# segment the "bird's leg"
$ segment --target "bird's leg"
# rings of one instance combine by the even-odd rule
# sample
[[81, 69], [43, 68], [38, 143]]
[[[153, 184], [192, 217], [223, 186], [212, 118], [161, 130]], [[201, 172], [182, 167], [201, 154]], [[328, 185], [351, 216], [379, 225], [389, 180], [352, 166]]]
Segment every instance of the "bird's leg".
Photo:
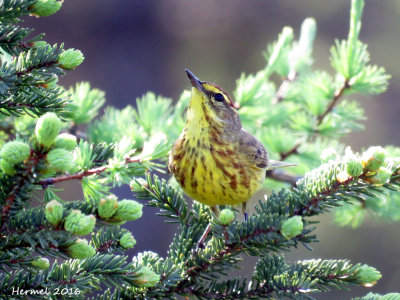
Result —
[[247, 210], [247, 202], [243, 202], [242, 205], [242, 212], [244, 215], [244, 221], [247, 221], [248, 217]]
[[219, 208], [217, 207], [219, 206], [214, 206], [210, 207], [212, 212], [214, 213], [217, 218], [219, 218], [220, 212]]
[[[197, 244], [197, 247], [203, 249], [204, 247], [204, 243], [211, 229], [211, 224], [209, 223], [206, 228]], [[219, 217], [219, 212], [220, 212], [217, 206], [213, 206], [211, 207], [210, 207], [212, 212], [214, 213], [216, 217]]]

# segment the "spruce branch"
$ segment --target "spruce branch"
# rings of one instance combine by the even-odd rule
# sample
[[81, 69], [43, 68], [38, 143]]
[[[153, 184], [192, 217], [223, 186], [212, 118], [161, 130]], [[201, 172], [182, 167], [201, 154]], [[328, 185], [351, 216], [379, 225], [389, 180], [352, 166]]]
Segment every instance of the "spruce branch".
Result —
[[30, 13], [29, 8], [38, 0], [3, 0], [0, 6], [0, 22], [3, 23], [15, 23], [20, 21], [19, 17], [26, 15]]
[[34, 46], [34, 43], [42, 39], [44, 34], [38, 35], [26, 41], [22, 41], [34, 31], [32, 29], [24, 28], [15, 25], [11, 25], [7, 24], [8, 25], [0, 25], [0, 49], [4, 52], [10, 55], [18, 55], [22, 52], [28, 51], [30, 49]]
[[62, 226], [55, 226], [46, 221], [44, 210], [45, 209], [37, 207], [35, 208], [18, 212], [9, 222], [7, 231], [3, 231], [4, 238], [0, 243], [0, 251], [6, 251], [24, 249], [32, 254], [36, 252], [40, 254], [47, 255], [54, 257], [60, 257], [67, 258], [66, 252], [66, 246], [70, 243], [74, 236]]
[[[332, 288], [341, 289], [345, 288], [350, 285], [368, 285], [379, 279], [381, 276], [374, 268], [364, 265], [359, 264], [353, 265], [346, 260], [310, 260], [300, 261], [293, 263], [286, 263], [282, 256], [274, 255], [268, 255], [258, 261], [253, 277], [253, 281], [248, 282], [246, 279], [231, 279], [223, 281], [205, 280], [184, 287], [180, 287], [173, 291], [181, 295], [190, 295], [195, 296], [201, 299], [256, 299], [268, 297], [294, 297], [297, 299], [314, 299], [310, 294], [318, 292], [325, 292]], [[173, 294], [166, 293], [167, 296], [172, 296]]]
[[96, 254], [96, 255], [83, 261], [80, 266], [82, 274], [87, 274], [91, 276], [95, 273], [99, 279], [103, 280], [104, 283], [109, 286], [119, 286], [126, 285], [136, 287], [141, 287], [141, 285], [138, 281], [141, 267], [134, 267], [132, 263], [126, 263], [127, 258], [126, 256], [105, 254]]
[[[32, 183], [35, 179], [35, 173], [38, 167], [42, 165], [45, 158], [45, 154], [31, 150], [30, 155], [24, 167], [20, 171], [20, 176], [16, 178], [14, 183], [11, 189], [7, 189], [7, 185], [3, 186], [2, 184], [2, 198], [1, 225], [1, 231], [5, 230], [9, 216], [11, 212], [16, 212], [22, 207], [26, 205], [27, 196], [32, 188]], [[8, 180], [9, 176], [2, 175], [5, 177], [2, 181]]]
[[400, 293], [391, 293], [385, 294], [383, 295], [370, 292], [366, 295], [362, 297], [357, 297], [350, 299], [353, 300], [394, 300], [399, 299], [400, 295]]
[[[72, 252], [71, 248], [78, 240], [74, 237], [76, 234], [81, 235], [86, 233], [70, 231], [76, 229], [83, 230], [83, 227], [76, 228], [68, 224], [71, 214], [75, 214], [78, 212], [81, 219], [96, 216], [100, 224], [112, 225], [113, 219], [106, 219], [98, 215], [99, 206], [86, 202], [77, 201], [64, 203], [65, 212], [59, 225], [49, 224], [47, 212], [45, 217], [44, 209], [40, 207], [18, 212], [9, 223], [10, 228], [7, 232], [3, 232], [4, 237], [0, 242], [0, 257], [4, 257], [4, 253], [19, 251], [26, 251], [31, 256], [37, 253], [45, 256], [66, 258], [73, 257], [77, 257], [76, 253]], [[117, 226], [100, 229], [97, 233], [92, 235], [92, 241], [98, 253], [104, 253], [116, 251], [121, 253], [134, 246], [135, 241], [129, 231], [121, 229]], [[13, 268], [17, 268], [26, 264], [24, 259], [14, 263]], [[78, 226], [86, 226], [83, 222]], [[118, 215], [113, 217], [117, 219]], [[76, 218], [74, 222], [78, 222]], [[11, 261], [6, 262], [11, 264]]]
[[37, 290], [44, 289], [53, 290], [64, 286], [73, 289], [78, 289], [80, 293], [88, 293], [86, 292], [100, 289], [100, 283], [110, 286], [118, 286], [127, 285], [133, 287], [142, 287], [141, 281], [141, 267], [134, 267], [132, 263], [127, 263], [126, 256], [103, 254], [98, 254], [90, 258], [81, 261], [73, 260], [68, 260], [61, 264], [54, 263], [50, 269], [34, 273], [30, 273], [22, 271], [13, 272], [9, 274], [6, 273], [0, 274], [0, 287], [3, 295], [11, 296], [14, 287], [19, 287], [22, 289], [29, 290], [33, 287]]
[[59, 88], [46, 86], [49, 81], [54, 80], [54, 76], [64, 74], [63, 68], [59, 65], [58, 60], [63, 48], [56, 45], [54, 47], [46, 46], [20, 53], [18, 57], [14, 59], [12, 63], [3, 63], [0, 69], [0, 97], [1, 101], [0, 108], [0, 113], [4, 115], [10, 115], [19, 116], [25, 113], [32, 115], [41, 115], [46, 112], [53, 111], [64, 115], [69, 112], [70, 108], [69, 104], [70, 102], [67, 97], [62, 98], [63, 91]]
[[131, 188], [137, 198], [142, 199], [150, 200], [147, 204], [148, 206], [159, 207], [161, 211], [159, 215], [168, 217], [173, 220], [167, 222], [175, 222], [174, 219], [178, 221], [185, 226], [190, 226], [191, 224], [190, 219], [194, 217], [188, 208], [186, 201], [180, 193], [172, 187], [166, 184], [165, 180], [161, 180], [155, 175], [152, 177], [150, 173], [146, 173], [146, 182], [136, 180], [131, 183]]
[[99, 231], [92, 235], [92, 241], [97, 252], [100, 253], [111, 253], [115, 251], [118, 253], [122, 253], [127, 249], [122, 246], [120, 241], [122, 237], [126, 234], [131, 234], [128, 230], [120, 228], [119, 226], [111, 226], [107, 227], [102, 227]]

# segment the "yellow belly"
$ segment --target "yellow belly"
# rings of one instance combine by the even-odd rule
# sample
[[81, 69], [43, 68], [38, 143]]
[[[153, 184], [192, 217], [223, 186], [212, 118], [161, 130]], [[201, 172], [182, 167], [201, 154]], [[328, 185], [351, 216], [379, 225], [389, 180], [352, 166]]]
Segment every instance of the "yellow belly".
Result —
[[207, 144], [196, 145], [196, 147], [187, 145], [193, 143], [186, 143], [178, 140], [171, 153], [170, 160], [170, 169], [188, 196], [206, 205], [212, 206], [219, 205], [237, 205], [249, 200], [252, 195], [260, 188], [265, 179], [265, 170], [252, 165], [240, 152], [238, 148], [233, 145], [224, 145], [210, 146]]

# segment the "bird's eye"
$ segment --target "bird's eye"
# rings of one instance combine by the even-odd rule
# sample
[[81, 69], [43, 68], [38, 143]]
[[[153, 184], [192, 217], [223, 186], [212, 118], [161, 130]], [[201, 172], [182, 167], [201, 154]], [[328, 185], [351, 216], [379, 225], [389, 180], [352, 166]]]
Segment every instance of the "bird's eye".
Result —
[[219, 102], [225, 101], [224, 100], [224, 96], [220, 93], [216, 93], [218, 94], [215, 94], [214, 99]]

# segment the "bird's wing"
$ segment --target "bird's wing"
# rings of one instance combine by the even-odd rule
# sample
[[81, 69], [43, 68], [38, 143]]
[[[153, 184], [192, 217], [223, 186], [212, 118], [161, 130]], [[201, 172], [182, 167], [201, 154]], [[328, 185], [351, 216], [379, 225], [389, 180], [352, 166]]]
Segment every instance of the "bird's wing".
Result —
[[244, 157], [250, 165], [253, 165], [263, 169], [267, 167], [269, 163], [268, 154], [263, 145], [255, 137], [245, 130], [241, 129], [239, 133], [239, 151]]
[[272, 170], [278, 168], [291, 167], [298, 165], [294, 163], [290, 163], [279, 161], [269, 159], [268, 154], [261, 142], [255, 138], [255, 137], [245, 130], [241, 129], [239, 136], [239, 150], [244, 156], [247, 160], [250, 165], [254, 165], [260, 168], [268, 170]]

